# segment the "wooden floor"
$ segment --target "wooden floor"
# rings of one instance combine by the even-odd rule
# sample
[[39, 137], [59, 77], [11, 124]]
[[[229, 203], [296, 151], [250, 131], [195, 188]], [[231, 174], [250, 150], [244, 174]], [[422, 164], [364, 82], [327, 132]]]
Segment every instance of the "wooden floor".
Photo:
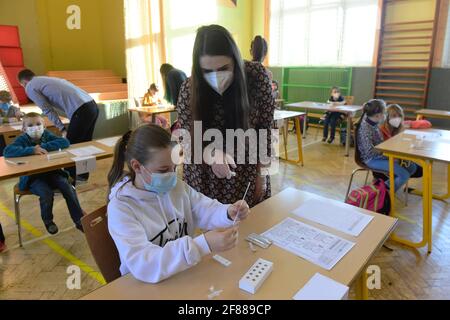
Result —
[[[66, 208], [64, 200], [60, 197], [56, 198], [54, 207], [55, 221], [61, 230], [59, 235], [48, 237], [39, 215], [38, 199], [32, 195], [21, 200], [22, 216], [24, 223], [24, 248], [19, 248], [16, 227], [13, 215], [12, 187], [18, 181], [12, 180], [0, 183], [0, 219], [7, 238], [8, 251], [0, 255], [0, 299], [76, 299], [101, 286], [97, 276], [98, 271], [82, 233], [74, 229]], [[370, 299], [450, 299], [450, 207], [448, 203], [437, 201], [433, 202], [433, 225], [434, 235], [433, 254], [427, 255], [425, 249], [413, 250], [391, 243], [387, 243], [393, 250], [382, 249], [371, 263], [381, 267], [382, 275], [382, 289], [370, 291]], [[329, 145], [314, 141], [316, 136], [313, 130], [305, 142], [305, 167], [281, 163], [280, 174], [272, 178], [272, 186], [274, 195], [288, 186], [342, 201], [344, 197], [350, 175], [355, 166], [353, 159], [344, 157], [344, 148], [338, 145]], [[106, 195], [105, 175], [111, 164], [111, 159], [98, 162], [96, 171], [90, 180], [90, 185], [79, 187], [79, 196], [82, 207], [88, 212], [96, 209], [105, 203]], [[398, 232], [416, 240], [421, 237], [421, 197], [410, 196], [408, 207], [398, 204], [401, 219]], [[75, 264], [83, 265], [81, 290], [68, 290], [66, 284], [68, 267]], [[434, 191], [439, 192], [446, 192], [446, 166], [437, 164], [434, 169]], [[295, 156], [294, 138], [291, 134], [291, 155]], [[360, 177], [355, 181], [355, 185], [361, 185], [365, 177]], [[420, 187], [420, 181], [413, 181], [411, 187]]]

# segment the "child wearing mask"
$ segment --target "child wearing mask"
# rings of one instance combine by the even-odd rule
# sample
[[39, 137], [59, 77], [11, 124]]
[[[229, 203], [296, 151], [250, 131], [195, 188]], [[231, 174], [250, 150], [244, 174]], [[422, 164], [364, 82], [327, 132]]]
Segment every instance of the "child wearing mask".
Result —
[[[80, 221], [83, 215], [77, 196], [76, 192], [69, 181], [69, 176], [67, 172], [63, 170], [53, 171], [20, 178], [19, 189], [23, 191], [28, 190], [39, 197], [41, 213], [42, 219], [47, 230], [51, 234], [57, 234], [58, 228], [53, 219], [53, 213], [54, 189], [59, 190], [65, 199], [72, 219], [77, 229], [84, 231]], [[58, 137], [44, 128], [44, 119], [38, 113], [29, 113], [23, 116], [23, 134], [18, 137], [14, 142], [5, 148], [4, 153], [5, 158], [23, 157], [34, 155], [44, 155], [50, 152], [68, 148], [70, 144], [66, 138]]]
[[1, 91], [0, 92], [0, 117], [2, 120], [2, 122], [7, 122], [11, 118], [16, 118], [19, 122], [23, 114], [19, 108], [13, 105], [12, 100], [11, 94], [7, 91], [3, 90]]
[[[108, 228], [119, 252], [121, 263], [120, 271], [122, 275], [130, 273], [138, 280], [150, 283], [157, 283], [198, 264], [204, 256], [214, 252], [227, 251], [237, 244], [237, 226], [233, 222], [245, 219], [249, 213], [249, 207], [245, 201], [239, 201], [232, 205], [226, 205], [207, 197], [196, 191], [184, 182], [177, 179], [176, 166], [172, 158], [175, 144], [171, 140], [170, 133], [158, 126], [151, 124], [146, 124], [131, 132], [125, 134], [116, 146], [114, 162], [108, 176], [110, 190], [108, 209]], [[196, 228], [210, 231], [195, 237]], [[125, 163], [128, 170], [124, 171]]]
[[[384, 141], [380, 126], [383, 125], [386, 120], [386, 103], [382, 100], [371, 100], [364, 105], [363, 114], [357, 126], [356, 132], [357, 140], [357, 145], [361, 160], [371, 169], [376, 171], [389, 172], [389, 160], [380, 152], [375, 149], [376, 146]], [[410, 178], [417, 170], [417, 166], [412, 163], [410, 167], [406, 168], [402, 167], [397, 161], [394, 165], [394, 172], [395, 178], [394, 185], [395, 191], [398, 191]], [[391, 186], [388, 179], [385, 184], [389, 190]]]
[[[325, 142], [327, 141], [330, 145], [335, 139], [335, 135], [337, 123], [343, 114], [339, 112], [334, 112], [330, 111], [325, 114], [324, 126], [323, 137], [322, 141]], [[345, 98], [341, 95], [341, 91], [339, 87], [333, 87], [331, 90], [331, 96], [327, 103], [333, 104], [333, 107], [345, 105]], [[330, 137], [328, 140], [328, 136], [330, 127], [331, 127]]]

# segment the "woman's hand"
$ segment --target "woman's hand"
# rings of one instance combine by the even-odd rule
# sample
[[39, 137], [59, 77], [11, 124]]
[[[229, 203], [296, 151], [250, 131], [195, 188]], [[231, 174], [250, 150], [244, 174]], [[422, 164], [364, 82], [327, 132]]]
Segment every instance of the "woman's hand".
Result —
[[267, 184], [266, 176], [261, 176], [261, 174], [258, 174], [256, 178], [255, 188], [254, 199], [256, 202], [253, 203], [258, 203], [262, 201], [265, 194], [266, 194]]
[[236, 174], [230, 169], [236, 169], [237, 167], [234, 160], [232, 156], [226, 154], [219, 150], [215, 151], [214, 159], [212, 159], [211, 169], [218, 179], [231, 179]]
[[236, 226], [231, 228], [222, 230], [216, 230], [205, 233], [205, 238], [207, 242], [212, 253], [216, 253], [223, 252], [229, 250], [233, 248], [237, 245], [238, 237], [238, 230]]
[[233, 221], [240, 221], [245, 220], [248, 216], [250, 212], [249, 206], [246, 201], [239, 201], [229, 207], [228, 210], [228, 214], [229, 218]]

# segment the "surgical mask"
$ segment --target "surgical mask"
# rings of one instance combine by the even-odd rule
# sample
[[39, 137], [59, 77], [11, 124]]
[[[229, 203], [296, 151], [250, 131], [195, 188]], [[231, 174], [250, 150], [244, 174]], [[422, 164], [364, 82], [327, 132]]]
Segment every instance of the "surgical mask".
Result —
[[26, 132], [32, 139], [37, 140], [41, 139], [42, 136], [44, 132], [44, 128], [43, 125], [39, 125], [39, 126], [26, 127]]
[[145, 190], [159, 194], [164, 194], [169, 192], [175, 188], [177, 183], [177, 176], [176, 172], [160, 173], [151, 173], [144, 167], [142, 167], [147, 174], [151, 176], [151, 182], [149, 183], [146, 182], [141, 175]]
[[204, 77], [206, 81], [211, 87], [213, 89], [219, 94], [222, 95], [229, 88], [232, 83], [234, 79], [234, 73], [230, 71], [220, 71], [216, 72], [212, 72], [204, 74]]
[[394, 118], [393, 118], [389, 120], [389, 124], [393, 127], [395, 128], [399, 128], [402, 122], [402, 118], [398, 117]]

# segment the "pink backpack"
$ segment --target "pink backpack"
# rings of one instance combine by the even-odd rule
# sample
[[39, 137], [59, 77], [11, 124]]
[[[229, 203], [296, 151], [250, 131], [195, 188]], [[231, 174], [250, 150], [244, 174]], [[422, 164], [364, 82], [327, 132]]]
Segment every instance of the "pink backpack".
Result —
[[347, 198], [346, 203], [360, 208], [369, 210], [375, 212], [385, 214], [389, 214], [390, 210], [390, 200], [386, 186], [382, 179], [377, 179], [373, 184], [369, 185], [353, 190]]

